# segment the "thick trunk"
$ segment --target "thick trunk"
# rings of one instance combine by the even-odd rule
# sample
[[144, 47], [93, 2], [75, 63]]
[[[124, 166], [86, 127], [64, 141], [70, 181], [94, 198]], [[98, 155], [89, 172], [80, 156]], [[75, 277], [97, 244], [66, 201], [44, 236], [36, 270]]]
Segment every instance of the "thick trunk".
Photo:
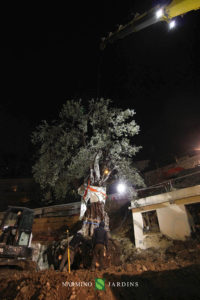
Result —
[[100, 222], [103, 221], [105, 222], [105, 229], [108, 230], [109, 230], [109, 218], [107, 214], [104, 209], [104, 203], [102, 202], [98, 202], [90, 203], [90, 201], [88, 201], [86, 212], [85, 212], [83, 220], [83, 224], [82, 229], [83, 235], [89, 237], [93, 235], [93, 232], [96, 227], [98, 227]]
[[101, 174], [99, 165], [99, 161], [102, 155], [102, 152], [100, 152], [95, 155], [94, 164], [90, 168], [90, 178], [87, 187], [82, 186], [78, 192], [82, 196], [80, 218], [83, 222], [82, 230], [84, 237], [91, 237], [95, 228], [98, 227], [100, 222], [103, 221], [105, 222], [105, 229], [109, 231], [109, 218], [107, 214], [104, 209], [106, 198], [106, 188], [102, 186], [102, 185], [109, 176], [111, 174]]
[[[82, 196], [80, 218], [83, 222], [81, 230], [78, 231], [79, 234], [82, 234], [85, 239], [85, 243], [82, 244], [82, 246], [76, 246], [81, 248], [83, 262], [86, 258], [86, 263], [82, 262], [85, 267], [90, 266], [92, 257], [92, 242], [90, 238], [92, 237], [95, 228], [98, 227], [100, 222], [104, 221], [106, 230], [109, 231], [109, 218], [107, 214], [104, 209], [106, 198], [106, 188], [102, 186], [108, 178], [111, 172], [100, 174], [99, 161], [102, 153], [98, 153], [95, 157], [94, 164], [90, 168], [90, 175], [89, 180], [87, 186], [83, 185], [78, 189], [78, 193]], [[117, 253], [117, 255], [107, 255], [105, 259], [108, 265], [112, 263], [119, 266], [120, 260], [120, 256], [117, 251], [118, 251], [118, 247], [114, 243], [109, 240], [109, 247], [112, 251]], [[61, 265], [61, 270], [67, 262], [67, 256], [65, 251], [64, 260]], [[59, 263], [58, 263], [56, 258], [54, 265], [58, 268]], [[59, 250], [61, 248], [59, 244], [58, 246]]]

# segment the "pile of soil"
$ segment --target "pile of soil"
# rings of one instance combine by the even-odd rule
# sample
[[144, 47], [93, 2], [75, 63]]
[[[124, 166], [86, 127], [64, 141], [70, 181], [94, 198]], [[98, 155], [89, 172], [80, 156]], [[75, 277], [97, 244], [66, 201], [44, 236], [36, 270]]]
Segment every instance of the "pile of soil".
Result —
[[[165, 251], [152, 249], [135, 251], [134, 256], [130, 261], [119, 266], [111, 266], [102, 271], [97, 270], [93, 272], [89, 269], [84, 269], [74, 270], [70, 273], [60, 272], [52, 270], [35, 272], [28, 272], [12, 270], [0, 270], [0, 300], [17, 299], [15, 300], [54, 299], [106, 299], [152, 299], [172, 300], [175, 299], [199, 299], [200, 269], [200, 245], [197, 241], [177, 242], [175, 241], [173, 246]], [[105, 279], [105, 290], [95, 290], [95, 278], [101, 278]]]

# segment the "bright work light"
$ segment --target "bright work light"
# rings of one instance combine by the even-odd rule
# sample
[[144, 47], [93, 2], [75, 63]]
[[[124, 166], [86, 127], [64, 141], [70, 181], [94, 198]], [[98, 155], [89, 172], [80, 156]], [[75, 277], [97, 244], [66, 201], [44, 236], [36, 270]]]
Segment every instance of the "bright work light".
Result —
[[158, 10], [157, 9], [156, 15], [157, 20], [158, 19], [162, 17], [164, 13], [162, 8]]
[[171, 20], [173, 21], [170, 21], [169, 26], [170, 31], [172, 29], [176, 26], [176, 24], [175, 20]]
[[126, 188], [125, 184], [121, 183], [120, 182], [117, 186], [117, 189], [118, 193], [124, 193]]

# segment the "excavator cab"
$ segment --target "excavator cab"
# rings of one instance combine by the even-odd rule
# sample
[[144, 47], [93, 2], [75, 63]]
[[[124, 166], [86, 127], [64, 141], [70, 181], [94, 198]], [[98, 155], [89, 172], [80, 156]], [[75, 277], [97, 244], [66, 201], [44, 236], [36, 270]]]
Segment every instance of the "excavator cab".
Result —
[[8, 265], [18, 266], [23, 269], [26, 268], [27, 262], [32, 260], [32, 250], [31, 246], [32, 234], [32, 227], [34, 216], [34, 211], [30, 209], [23, 207], [9, 207], [6, 213], [0, 226], [0, 266], [3, 265], [3, 266]]

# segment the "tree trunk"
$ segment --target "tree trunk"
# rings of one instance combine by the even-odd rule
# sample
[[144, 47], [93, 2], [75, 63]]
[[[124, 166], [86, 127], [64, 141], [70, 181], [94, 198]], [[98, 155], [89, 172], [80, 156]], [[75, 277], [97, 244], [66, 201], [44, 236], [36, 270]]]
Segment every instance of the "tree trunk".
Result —
[[99, 166], [99, 161], [103, 152], [100, 152], [95, 155], [94, 164], [90, 168], [90, 178], [87, 187], [82, 186], [78, 191], [82, 196], [80, 219], [83, 219], [83, 223], [82, 230], [84, 237], [91, 237], [95, 228], [98, 227], [100, 222], [104, 221], [106, 230], [109, 230], [109, 218], [107, 214], [104, 209], [105, 202], [107, 197], [106, 194], [106, 188], [101, 186], [106, 180], [111, 173], [107, 174], [105, 179], [105, 173], [101, 174]]
[[85, 237], [91, 237], [93, 234], [95, 228], [98, 227], [100, 222], [103, 221], [105, 222], [105, 229], [108, 230], [109, 230], [109, 218], [107, 214], [104, 209], [104, 203], [102, 202], [98, 202], [90, 203], [90, 201], [88, 201], [87, 206], [86, 212], [85, 212], [83, 220], [82, 232]]

